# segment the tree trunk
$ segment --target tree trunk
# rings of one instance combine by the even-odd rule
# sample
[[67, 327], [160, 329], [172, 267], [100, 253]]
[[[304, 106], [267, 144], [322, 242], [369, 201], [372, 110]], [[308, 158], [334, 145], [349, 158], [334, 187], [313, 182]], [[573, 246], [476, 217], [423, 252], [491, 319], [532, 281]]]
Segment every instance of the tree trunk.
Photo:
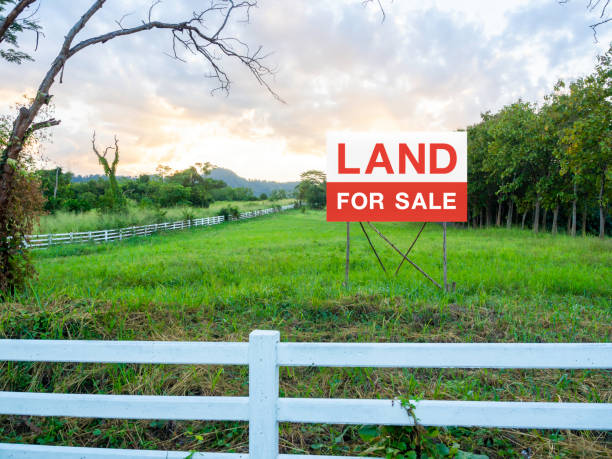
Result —
[[571, 232], [571, 236], [576, 236], [576, 219], [577, 221], [576, 213], [577, 195], [576, 197], [577, 190], [577, 186], [575, 182], [573, 186], [574, 198], [572, 202], [572, 215]]
[[559, 204], [557, 204], [554, 209], [553, 212], [553, 217], [552, 226], [551, 230], [552, 234], [556, 235], [558, 231], [558, 218], [559, 208]]
[[59, 167], [57, 167], [56, 170], [55, 180], [54, 195], [53, 194], [55, 200], [57, 196], [58, 183]]
[[512, 225], [512, 220], [514, 204], [512, 200], [511, 199], [509, 205], [508, 209], [507, 220], [506, 225], [507, 229], [510, 229]]
[[491, 204], [487, 203], [486, 210], [485, 215], [486, 213], [486, 227], [489, 228], [491, 224], [491, 218], [490, 205]]
[[548, 209], [546, 208], [544, 208], [543, 216], [542, 221], [541, 230], [544, 232], [546, 232], [547, 228], [547, 217]]
[[[60, 124], [57, 120], [51, 119], [41, 123], [34, 123], [35, 118], [43, 105], [48, 104], [50, 100], [49, 89], [67, 59], [68, 49], [66, 45], [55, 59], [40, 85], [36, 95], [29, 108], [21, 107], [14, 122], [5, 147], [0, 157], [0, 290], [7, 292], [14, 290], [16, 280], [11, 276], [11, 260], [15, 255], [17, 250], [23, 250], [20, 246], [16, 247], [9, 238], [13, 238], [17, 232], [16, 228], [20, 222], [14, 222], [9, 215], [9, 207], [12, 195], [15, 191], [15, 169], [12, 164], [18, 164], [27, 136], [36, 130], [45, 127]], [[75, 28], [75, 34], [80, 30]]]
[[534, 233], [538, 233], [539, 229], [540, 207], [540, 198], [539, 195], [536, 199], [533, 226], [533, 231]]
[[502, 202], [500, 199], [498, 202], [498, 207], [496, 221], [496, 226], [501, 226], [501, 222], [502, 206]]
[[586, 236], [587, 216], [587, 206], [586, 199], [583, 203], [582, 216], [582, 236], [584, 237]]
[[527, 210], [526, 209], [523, 213], [522, 217], [521, 228], [522, 229], [524, 229], [525, 225], [525, 222], [527, 214]]
[[567, 227], [567, 235], [570, 235], [571, 233], [571, 213], [568, 212]]
[[604, 193], [607, 167], [604, 167], [602, 174], [601, 181], [599, 196], [599, 214], [600, 218], [599, 233], [599, 237], [603, 239], [605, 236], [605, 209], [603, 197]]
[[479, 225], [482, 230], [483, 227], [483, 210], [481, 207], [480, 211], [479, 220]]

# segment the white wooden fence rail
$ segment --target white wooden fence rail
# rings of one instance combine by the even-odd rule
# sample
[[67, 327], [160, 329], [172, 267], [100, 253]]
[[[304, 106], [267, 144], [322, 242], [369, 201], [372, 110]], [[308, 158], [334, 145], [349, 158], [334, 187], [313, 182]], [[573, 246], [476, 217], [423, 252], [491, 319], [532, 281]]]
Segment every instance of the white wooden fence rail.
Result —
[[[26, 243], [28, 247], [35, 248], [44, 248], [54, 245], [58, 245], [91, 242], [95, 243], [112, 242], [138, 236], [148, 236], [157, 232], [162, 231], [180, 230], [187, 228], [203, 226], [209, 226], [223, 223], [226, 218], [222, 215], [217, 216], [205, 217], [189, 220], [160, 223], [141, 226], [134, 226], [122, 228], [79, 232], [60, 233], [38, 234], [26, 236]], [[257, 210], [240, 213], [238, 217], [230, 217], [229, 221], [247, 219], [269, 214], [294, 208], [293, 204], [283, 206]]]
[[[399, 400], [324, 399], [280, 398], [278, 368], [282, 366], [454, 368], [612, 369], [612, 343], [559, 344], [408, 344], [281, 343], [279, 331], [255, 331], [250, 334], [249, 343], [40, 340], [0, 340], [0, 361], [27, 361], [173, 364], [249, 365], [249, 397], [166, 396], [0, 392], [0, 415], [91, 417], [95, 418], [249, 421], [249, 454], [177, 452], [66, 447], [40, 445], [0, 444], [0, 457], [17, 459], [62, 458], [178, 458], [253, 459], [292, 458], [301, 456], [278, 454], [278, 422], [304, 423], [414, 425], [414, 420]], [[485, 401], [439, 401], [424, 400], [410, 402], [419, 424], [431, 426], [469, 426], [513, 428], [612, 430], [612, 403], [495, 402]], [[327, 456], [307, 456], [311, 458], [323, 458]]]

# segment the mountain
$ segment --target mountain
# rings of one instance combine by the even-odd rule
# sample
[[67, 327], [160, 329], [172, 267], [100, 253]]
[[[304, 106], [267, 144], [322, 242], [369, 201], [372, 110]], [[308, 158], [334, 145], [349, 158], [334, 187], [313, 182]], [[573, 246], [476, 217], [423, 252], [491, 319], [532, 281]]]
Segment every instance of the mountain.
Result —
[[254, 195], [259, 195], [262, 193], [271, 194], [269, 193], [275, 190], [282, 189], [288, 192], [293, 191], [299, 182], [280, 182], [261, 180], [250, 180], [239, 176], [234, 172], [228, 169], [222, 168], [214, 168], [209, 176], [209, 177], [216, 180], [223, 180], [229, 186], [234, 188], [239, 187], [250, 188], [253, 192]]
[[[280, 182], [261, 180], [251, 180], [241, 177], [231, 170], [223, 168], [214, 168], [208, 177], [217, 180], [222, 180], [229, 186], [235, 188], [239, 187], [252, 189], [254, 195], [258, 196], [262, 193], [270, 194], [274, 190], [282, 189], [288, 192], [292, 192], [299, 182]], [[76, 175], [72, 177], [72, 182], [84, 182], [101, 178], [105, 178], [105, 175], [95, 174], [89, 175]], [[136, 177], [122, 176], [116, 176], [120, 181], [125, 180], [132, 180]]]

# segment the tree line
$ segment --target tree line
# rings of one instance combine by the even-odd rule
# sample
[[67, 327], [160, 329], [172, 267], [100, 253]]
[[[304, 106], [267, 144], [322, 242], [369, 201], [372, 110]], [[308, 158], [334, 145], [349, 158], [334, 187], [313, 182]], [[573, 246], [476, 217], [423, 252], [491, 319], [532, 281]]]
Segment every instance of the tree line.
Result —
[[484, 112], [479, 122], [467, 128], [468, 138], [468, 224], [473, 226], [506, 225], [530, 225], [535, 233], [548, 230], [549, 222], [552, 233], [558, 233], [563, 218], [567, 233], [576, 236], [580, 211], [582, 233], [593, 232], [603, 238], [610, 226], [608, 210], [611, 201], [612, 125], [612, 46], [605, 54], [598, 57], [595, 69], [591, 74], [571, 82], [559, 81], [540, 105], [520, 100], [504, 107], [496, 113]]
[[52, 169], [43, 169], [36, 171], [45, 200], [44, 207], [45, 211], [53, 213], [59, 210], [74, 212], [82, 212], [96, 209], [102, 212], [121, 212], [130, 202], [139, 206], [166, 207], [182, 205], [207, 208], [214, 201], [251, 201], [268, 199], [272, 200], [287, 199], [288, 193], [284, 190], [275, 190], [269, 194], [263, 193], [256, 197], [250, 188], [230, 187], [223, 181], [207, 177], [211, 169], [209, 164], [198, 163], [183, 170], [173, 171], [166, 166], [159, 166], [157, 174], [143, 174], [135, 178], [129, 177], [115, 177], [114, 172], [105, 167], [106, 176], [98, 176], [77, 182], [73, 173], [63, 171], [60, 167]]

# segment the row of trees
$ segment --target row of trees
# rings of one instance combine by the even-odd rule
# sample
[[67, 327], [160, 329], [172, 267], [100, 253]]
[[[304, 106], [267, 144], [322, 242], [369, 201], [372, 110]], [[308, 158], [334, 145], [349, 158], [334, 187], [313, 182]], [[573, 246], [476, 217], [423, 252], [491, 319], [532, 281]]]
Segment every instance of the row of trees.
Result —
[[274, 190], [269, 196], [264, 193], [256, 197], [250, 188], [231, 188], [223, 180], [215, 180], [206, 176], [210, 171], [210, 165], [199, 163], [184, 170], [172, 171], [168, 168], [166, 174], [158, 174], [142, 175], [136, 178], [122, 177], [107, 174], [76, 182], [74, 174], [70, 172], [63, 172], [61, 168], [41, 170], [36, 172], [41, 184], [42, 193], [46, 200], [44, 207], [47, 212], [61, 210], [80, 212], [96, 209], [105, 212], [121, 211], [128, 202], [146, 206], [169, 207], [180, 205], [187, 205], [207, 208], [213, 201], [251, 201], [261, 199], [279, 200], [287, 198], [288, 194], [283, 190]]
[[538, 232], [550, 219], [552, 232], [557, 233], [562, 216], [568, 218], [568, 233], [576, 236], [579, 207], [582, 212], [582, 230], [585, 234], [592, 225], [601, 238], [606, 231], [607, 210], [611, 201], [612, 155], [612, 45], [607, 53], [599, 57], [594, 73], [570, 83], [559, 81], [541, 106], [520, 100], [503, 108], [498, 113], [482, 113], [480, 122], [468, 128], [468, 175], [470, 224], [477, 226], [505, 223], [509, 227], [514, 223], [531, 224], [534, 232]]

